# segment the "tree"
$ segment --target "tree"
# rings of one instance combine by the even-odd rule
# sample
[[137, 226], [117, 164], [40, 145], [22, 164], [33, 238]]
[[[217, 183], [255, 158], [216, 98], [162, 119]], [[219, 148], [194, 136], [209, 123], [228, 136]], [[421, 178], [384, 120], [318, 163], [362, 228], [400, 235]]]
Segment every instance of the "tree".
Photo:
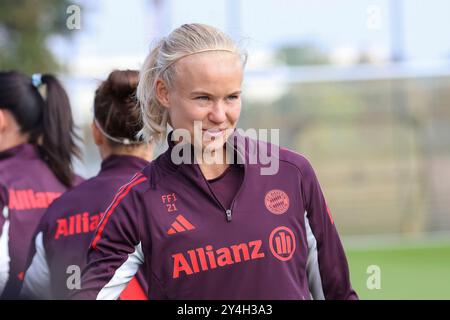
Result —
[[276, 55], [276, 59], [284, 64], [291, 66], [309, 65], [313, 65], [328, 64], [329, 62], [326, 54], [321, 51], [313, 45], [309, 44], [301, 44], [297, 45], [287, 45], [282, 47], [278, 50]]
[[2, 0], [0, 3], [0, 69], [5, 70], [16, 69], [26, 73], [31, 73], [39, 71], [52, 72], [60, 71], [63, 67], [57, 60], [48, 47], [48, 41], [51, 37], [59, 35], [68, 37], [72, 33], [66, 26], [66, 20], [68, 16], [66, 11], [70, 4], [67, 0]]

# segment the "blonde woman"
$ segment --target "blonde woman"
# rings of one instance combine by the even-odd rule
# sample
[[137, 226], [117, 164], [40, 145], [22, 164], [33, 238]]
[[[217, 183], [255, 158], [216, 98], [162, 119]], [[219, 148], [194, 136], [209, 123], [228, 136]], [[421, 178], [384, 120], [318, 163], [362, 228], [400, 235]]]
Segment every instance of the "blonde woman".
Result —
[[[174, 130], [167, 136], [169, 148], [118, 192], [107, 209], [94, 238], [88, 256], [88, 264], [83, 273], [82, 288], [74, 297], [80, 299], [116, 299], [141, 265], [145, 264], [149, 299], [356, 299], [357, 295], [351, 287], [347, 262], [340, 240], [314, 172], [308, 161], [299, 154], [242, 136], [236, 128], [241, 109], [241, 90], [246, 57], [228, 36], [214, 27], [198, 24], [187, 24], [176, 29], [154, 47], [142, 68], [137, 92], [141, 104], [144, 126], [142, 133], [145, 138], [163, 139], [169, 124]], [[260, 148], [278, 153], [278, 170], [270, 175], [262, 174], [262, 163], [251, 161], [253, 153]]]

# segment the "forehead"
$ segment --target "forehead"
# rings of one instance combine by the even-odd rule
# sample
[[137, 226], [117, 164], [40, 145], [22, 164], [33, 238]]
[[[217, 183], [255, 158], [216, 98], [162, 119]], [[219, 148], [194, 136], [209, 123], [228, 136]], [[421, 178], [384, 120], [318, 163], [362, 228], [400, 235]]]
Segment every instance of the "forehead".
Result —
[[174, 65], [176, 72], [175, 78], [173, 82], [174, 89], [189, 90], [187, 91], [204, 89], [215, 90], [221, 88], [224, 90], [240, 90], [240, 86], [242, 81], [243, 67], [240, 57], [235, 53], [219, 51], [213, 51], [209, 52], [204, 52], [188, 56], [181, 59]]

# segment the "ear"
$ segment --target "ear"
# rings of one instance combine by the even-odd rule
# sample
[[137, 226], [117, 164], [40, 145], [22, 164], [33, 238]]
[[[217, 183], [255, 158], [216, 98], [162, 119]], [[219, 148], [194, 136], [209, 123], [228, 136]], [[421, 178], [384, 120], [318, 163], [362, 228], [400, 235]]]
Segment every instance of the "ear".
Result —
[[167, 108], [171, 107], [170, 106], [169, 92], [167, 87], [165, 83], [160, 79], [158, 79], [156, 83], [156, 98], [161, 105]]
[[92, 122], [91, 127], [93, 139], [94, 141], [97, 146], [100, 146], [104, 144], [106, 139], [100, 131], [95, 123], [96, 122]]
[[0, 109], [0, 133], [4, 131], [6, 127], [6, 114], [4, 110], [2, 109]]

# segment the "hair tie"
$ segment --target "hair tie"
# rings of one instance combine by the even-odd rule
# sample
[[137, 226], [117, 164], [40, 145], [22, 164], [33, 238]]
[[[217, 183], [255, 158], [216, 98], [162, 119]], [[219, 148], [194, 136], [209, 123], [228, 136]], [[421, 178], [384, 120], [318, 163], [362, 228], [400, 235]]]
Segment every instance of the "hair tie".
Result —
[[34, 73], [36, 74], [33, 74], [31, 78], [33, 86], [35, 86], [37, 88], [42, 85], [42, 74], [38, 73]]
[[135, 145], [144, 143], [144, 141], [131, 140], [127, 138], [118, 137], [120, 138], [113, 137], [107, 133], [106, 133], [97, 120], [97, 119], [94, 118], [94, 122], [96, 126], [103, 135], [110, 140], [120, 144], [129, 145]]

